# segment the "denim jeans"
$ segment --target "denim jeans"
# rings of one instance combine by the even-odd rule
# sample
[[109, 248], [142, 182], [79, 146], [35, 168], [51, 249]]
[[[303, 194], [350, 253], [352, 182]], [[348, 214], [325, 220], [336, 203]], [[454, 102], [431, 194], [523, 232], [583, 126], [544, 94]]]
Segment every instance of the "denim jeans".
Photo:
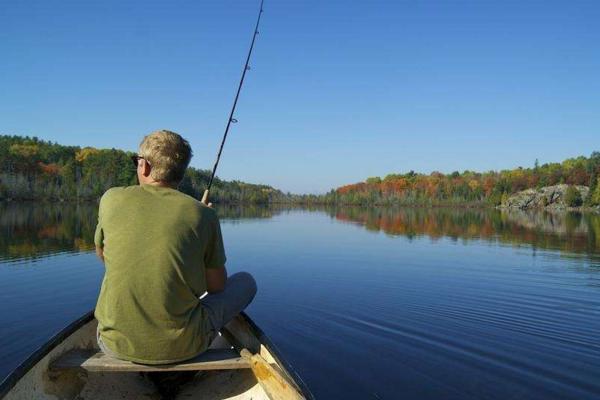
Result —
[[256, 283], [252, 275], [246, 272], [239, 272], [228, 277], [224, 290], [218, 293], [208, 295], [201, 299], [201, 305], [207, 313], [212, 336], [215, 337], [222, 327], [247, 307], [253, 299], [257, 291]]

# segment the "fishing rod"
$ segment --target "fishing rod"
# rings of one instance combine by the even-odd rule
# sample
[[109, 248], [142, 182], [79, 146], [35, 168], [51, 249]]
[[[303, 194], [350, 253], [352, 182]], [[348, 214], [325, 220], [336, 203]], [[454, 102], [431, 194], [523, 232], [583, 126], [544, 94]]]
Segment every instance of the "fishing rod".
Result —
[[237, 123], [237, 121], [234, 117], [235, 110], [247, 70], [250, 70], [249, 63], [256, 37], [259, 33], [258, 29], [263, 11], [263, 6], [264, 0], [261, 0], [260, 7], [250, 46], [239, 84], [237, 90], [229, 116], [224, 133], [211, 174], [210, 179], [202, 197], [202, 201], [204, 204], [208, 204], [208, 197], [216, 172], [224, 146], [230, 127], [232, 123]]

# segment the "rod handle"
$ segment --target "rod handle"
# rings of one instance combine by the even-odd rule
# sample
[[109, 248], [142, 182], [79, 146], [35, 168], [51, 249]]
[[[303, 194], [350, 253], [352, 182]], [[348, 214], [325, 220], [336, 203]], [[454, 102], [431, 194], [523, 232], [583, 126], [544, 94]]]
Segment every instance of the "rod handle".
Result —
[[210, 190], [206, 189], [203, 194], [201, 202], [206, 205], [208, 206], [209, 203], [208, 202], [209, 191]]

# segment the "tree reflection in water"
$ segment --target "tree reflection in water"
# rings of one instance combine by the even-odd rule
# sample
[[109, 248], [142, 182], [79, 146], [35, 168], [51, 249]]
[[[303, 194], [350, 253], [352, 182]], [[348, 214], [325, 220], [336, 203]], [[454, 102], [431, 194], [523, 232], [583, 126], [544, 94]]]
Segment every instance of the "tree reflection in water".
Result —
[[[0, 202], [0, 259], [11, 259], [43, 257], [53, 253], [66, 252], [92, 251], [94, 247], [94, 235], [97, 219], [98, 204], [92, 202], [74, 203], [56, 203], [34, 202], [18, 203], [12, 202], [6, 203]], [[273, 214], [281, 211], [269, 207], [251, 206], [223, 206], [215, 206], [221, 219], [236, 222], [246, 219], [271, 218]]]
[[[320, 207], [294, 208], [283, 206], [237, 206], [217, 205], [216, 209], [221, 219], [231, 224], [253, 219], [267, 219], [283, 212], [312, 212], [325, 213], [337, 221], [355, 223], [371, 231], [410, 238], [425, 236], [432, 239], [449, 238], [456, 240], [484, 240], [513, 245], [528, 245], [533, 248], [556, 250], [584, 255], [589, 258], [600, 259], [600, 214], [566, 212], [560, 213], [484, 209], [436, 208], [375, 208], [353, 207], [325, 208]], [[94, 233], [97, 217], [97, 203], [0, 203], [0, 259], [31, 258], [58, 252], [92, 251]]]
[[587, 255], [596, 258], [600, 258], [600, 215], [589, 213], [509, 210], [445, 208], [375, 208], [346, 207], [329, 210], [330, 215], [338, 220], [360, 224], [370, 231], [381, 231], [389, 235], [409, 237], [425, 236], [435, 239], [446, 237], [454, 239], [496, 241], [507, 244], [516, 245], [526, 244], [534, 248], [557, 250]]

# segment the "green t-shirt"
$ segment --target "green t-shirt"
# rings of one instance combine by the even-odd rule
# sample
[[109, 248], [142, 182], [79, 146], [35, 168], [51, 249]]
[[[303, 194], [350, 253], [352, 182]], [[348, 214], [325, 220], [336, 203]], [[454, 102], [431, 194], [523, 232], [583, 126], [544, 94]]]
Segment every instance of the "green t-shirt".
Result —
[[149, 364], [172, 363], [190, 358], [207, 349], [209, 336], [207, 315], [200, 305], [199, 297], [206, 291], [205, 268], [220, 268], [226, 261], [219, 222], [215, 212], [198, 201], [174, 189], [149, 185], [111, 188], [101, 198], [94, 244], [104, 249], [105, 273], [95, 313], [103, 343], [123, 359]]

